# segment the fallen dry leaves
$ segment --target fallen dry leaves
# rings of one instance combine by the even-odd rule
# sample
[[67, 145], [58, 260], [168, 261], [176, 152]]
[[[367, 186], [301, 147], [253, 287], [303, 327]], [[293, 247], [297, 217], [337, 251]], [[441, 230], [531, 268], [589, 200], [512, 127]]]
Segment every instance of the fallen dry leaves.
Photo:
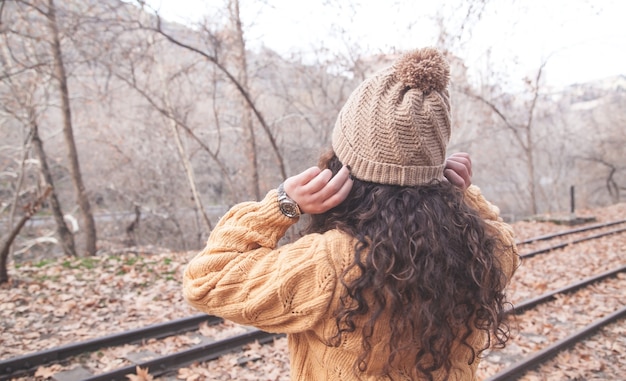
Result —
[[125, 376], [130, 380], [128, 381], [154, 381], [154, 376], [150, 375], [148, 370], [137, 366], [136, 369], [136, 374], [130, 374]]
[[[5, 359], [29, 353], [196, 314], [182, 299], [180, 281], [184, 266], [195, 253], [164, 252], [157, 254], [127, 253], [123, 254], [106, 254], [88, 258], [59, 258], [11, 264], [10, 273], [13, 283], [0, 287], [0, 358]], [[575, 294], [559, 297], [553, 304], [545, 305], [518, 317], [513, 327], [513, 336], [504, 351], [493, 351], [480, 363], [479, 378], [487, 377], [534, 350], [538, 350], [554, 339], [568, 334], [567, 330], [580, 328], [589, 320], [604, 316], [624, 304], [623, 290], [625, 286], [623, 276]], [[575, 250], [565, 249], [558, 255], [542, 255], [524, 260], [510, 285], [510, 298], [514, 303], [622, 264], [626, 264], [626, 238], [621, 234], [577, 245]], [[559, 355], [536, 371], [526, 375], [522, 380], [611, 380], [614, 375], [626, 372], [626, 332], [623, 321], [605, 328], [591, 339]], [[193, 364], [179, 370], [176, 379], [190, 381], [227, 380], [262, 380], [289, 381], [289, 371], [287, 339], [281, 338], [268, 345], [251, 344], [243, 352], [226, 355], [215, 361]], [[130, 363], [126, 358], [130, 352], [169, 353], [200, 343], [199, 335], [189, 334], [163, 340], [149, 340], [140, 346], [124, 346], [89, 354], [85, 360], [95, 370], [102, 372]], [[550, 223], [526, 221], [513, 224], [519, 240], [562, 230], [569, 227]], [[581, 216], [595, 216], [599, 222], [626, 218], [626, 203], [605, 208], [581, 212]], [[246, 329], [230, 323], [221, 328], [202, 325], [199, 333], [216, 339], [239, 333]], [[59, 365], [38, 368], [36, 379], [44, 380], [65, 369]], [[127, 376], [130, 381], [154, 380], [148, 370], [137, 369], [136, 374]]]

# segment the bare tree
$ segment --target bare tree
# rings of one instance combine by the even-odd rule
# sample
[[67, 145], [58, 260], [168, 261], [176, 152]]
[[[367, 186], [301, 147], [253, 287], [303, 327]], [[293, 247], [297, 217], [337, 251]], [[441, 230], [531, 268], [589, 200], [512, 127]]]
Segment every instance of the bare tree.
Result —
[[538, 207], [535, 160], [535, 156], [536, 144], [534, 136], [534, 122], [535, 112], [540, 93], [542, 73], [547, 61], [544, 61], [537, 71], [535, 79], [526, 81], [529, 88], [530, 98], [522, 119], [518, 120], [508, 115], [507, 110], [511, 110], [511, 103], [505, 104], [505, 107], [500, 106], [494, 101], [488, 98], [494, 94], [484, 95], [474, 92], [470, 89], [466, 88], [465, 94], [480, 101], [488, 106], [494, 114], [503, 124], [506, 129], [511, 133], [514, 140], [523, 153], [527, 179], [526, 188], [529, 199], [529, 203], [532, 214], [538, 214]]
[[[233, 49], [233, 65], [235, 69], [237, 82], [246, 93], [250, 93], [248, 74], [247, 56], [244, 35], [240, 13], [238, 0], [229, 0], [228, 4], [229, 18], [231, 26], [230, 31]], [[248, 162], [246, 168], [244, 177], [249, 179], [248, 185], [251, 190], [251, 195], [258, 201], [261, 197], [261, 192], [259, 184], [259, 171], [257, 149], [257, 145], [251, 109], [250, 105], [246, 101], [246, 99], [242, 99], [242, 108], [241, 123], [244, 134], [244, 143], [246, 155]], [[278, 154], [281, 159], [282, 162], [282, 155]], [[269, 133], [268, 134], [273, 137], [273, 134]], [[282, 177], [286, 177], [285, 172]]]
[[[144, 30], [132, 30], [128, 24], [122, 26], [122, 33], [131, 33], [141, 38], [145, 46], [138, 50], [136, 45], [121, 47], [119, 53], [107, 56], [103, 55], [100, 60], [106, 71], [125, 84], [143, 99], [162, 117], [169, 129], [175, 143], [176, 150], [185, 174], [196, 212], [200, 217], [205, 232], [212, 230], [212, 224], [203, 204], [203, 198], [198, 189], [195, 171], [191, 158], [188, 140], [209, 156], [222, 174], [221, 178], [230, 190], [235, 190], [229, 171], [224, 162], [219, 156], [221, 135], [218, 127], [215, 148], [210, 147], [194, 130], [188, 120], [189, 109], [193, 107], [185, 100], [189, 94], [194, 94], [190, 101], [198, 102], [199, 92], [192, 90], [195, 76], [199, 76], [197, 70], [198, 62], [182, 59], [177, 62], [181, 65], [171, 65], [165, 60], [155, 60], [154, 57], [162, 56], [164, 39], [157, 34], [148, 33]], [[182, 86], [189, 92], [182, 94], [176, 89]], [[117, 54], [121, 54], [125, 59], [123, 63], [119, 63]], [[145, 19], [146, 15], [139, 15], [140, 20]], [[219, 124], [219, 117], [216, 116], [216, 123]]]
[[83, 180], [73, 131], [72, 116], [67, 76], [62, 52], [59, 29], [56, 16], [56, 7], [53, 0], [48, 0], [48, 8], [45, 12], [52, 40], [51, 45], [53, 60], [53, 67], [55, 78], [58, 82], [59, 95], [61, 102], [61, 108], [65, 141], [68, 151], [68, 157], [78, 204], [80, 208], [83, 220], [86, 240], [85, 247], [85, 251], [87, 255], [96, 255], [97, 234], [94, 217], [91, 209], [91, 205]]
[[565, 96], [561, 103], [563, 108], [569, 107], [569, 114], [566, 123], [571, 126], [572, 133], [571, 152], [569, 156], [573, 159], [573, 169], [586, 176], [577, 178], [578, 188], [583, 188], [581, 194], [587, 202], [594, 204], [606, 204], [623, 202], [626, 189], [626, 165], [624, 161], [624, 148], [626, 144], [626, 133], [622, 127], [626, 121], [626, 115], [623, 110], [623, 106], [626, 96], [623, 91], [610, 91], [610, 88], [618, 89], [624, 85], [624, 79], [616, 78], [607, 84], [573, 86], [571, 93], [576, 95]]
[[24, 214], [16, 224], [0, 242], [0, 284], [8, 282], [9, 280], [7, 265], [7, 260], [11, 245], [25, 224], [39, 209], [41, 205], [50, 192], [51, 188], [46, 188], [44, 192], [36, 197], [32, 202], [24, 206]]
[[[201, 197], [198, 191], [193, 167], [182, 139], [179, 125], [175, 118], [169, 118], [169, 122], [176, 144], [181, 162], [184, 168], [188, 181], [189, 187], [191, 191], [194, 202], [196, 205], [196, 209], [201, 216], [207, 232], [212, 231], [212, 224], [204, 208]], [[167, 88], [167, 84], [163, 81], [165, 85], [165, 93], [164, 95], [165, 105], [168, 115], [174, 115], [174, 111], [171, 104], [171, 100]]]
[[[18, 199], [14, 189], [21, 182], [20, 203], [10, 202], [15, 214], [33, 185], [34, 164], [47, 165], [50, 178], [38, 186], [55, 183], [46, 206], [52, 205], [55, 194], [59, 205], [79, 205], [71, 173], [78, 171], [90, 190], [88, 200], [96, 213], [106, 213], [106, 218], [98, 219], [98, 245], [159, 245], [177, 248], [197, 247], [227, 206], [244, 199], [258, 198], [283, 178], [314, 164], [321, 150], [330, 146], [330, 134], [339, 111], [353, 88], [373, 71], [394, 61], [395, 55], [372, 51], [363, 40], [351, 38], [339, 24], [334, 30], [340, 52], [321, 45], [285, 56], [252, 42], [253, 20], [246, 20], [242, 1], [226, 0], [220, 11], [191, 26], [166, 21], [142, 2], [89, 2], [70, 0], [15, 0], [1, 3], [0, 13], [6, 21], [17, 6], [32, 13], [27, 24], [4, 23], [2, 29], [16, 40], [6, 58], [15, 64], [13, 68], [0, 67], [0, 91], [3, 125], [17, 126], [24, 137], [3, 129], [2, 136], [10, 136], [12, 173], [19, 177], [19, 162], [28, 167], [22, 180], [17, 177], [0, 185], [3, 199]], [[511, 94], [494, 80], [471, 84], [461, 53], [472, 36], [472, 28], [480, 22], [491, 1], [458, 0], [459, 8], [440, 13], [441, 36], [433, 42], [446, 51], [453, 65], [453, 139], [450, 149], [470, 151], [476, 160], [480, 185], [497, 203], [524, 213], [556, 209], [554, 200], [567, 180], [579, 179], [593, 189], [594, 200], [623, 198], [623, 168], [616, 157], [603, 151], [620, 151], [604, 142], [617, 139], [604, 131], [605, 123], [595, 116], [602, 137], [583, 139], [583, 132], [572, 133], [571, 121], [551, 109], [542, 66], [522, 93]], [[10, 77], [19, 93], [24, 96], [29, 75], [36, 75], [39, 85], [32, 93], [33, 101], [11, 99]], [[67, 120], [76, 143], [73, 151], [81, 168], [72, 169], [64, 142]], [[361, 4], [331, 0], [323, 5], [357, 13]], [[34, 130], [46, 151], [47, 161], [37, 156]], [[575, 159], [568, 152], [570, 145], [585, 143]], [[56, 11], [56, 56], [51, 9]], [[27, 55], [14, 54], [28, 44], [34, 48]], [[27, 134], [29, 138], [26, 157], [20, 153]], [[499, 75], [490, 68], [483, 73], [487, 79]], [[65, 91], [59, 79], [65, 77]]]
[[[45, 61], [37, 61], [37, 47], [32, 45], [31, 41], [37, 41], [36, 36], [22, 44], [17, 44], [19, 51], [11, 51], [11, 34], [16, 31], [8, 31], [1, 35], [3, 41], [0, 51], [0, 60], [4, 63], [1, 83], [4, 90], [0, 95], [6, 95], [1, 103], [0, 112], [9, 116], [26, 130], [29, 143], [24, 145], [24, 158], [33, 150], [44, 185], [42, 189], [47, 189], [45, 198], [49, 196], [53, 215], [56, 222], [57, 232], [64, 253], [69, 256], [76, 256], [74, 237], [67, 227], [52, 176], [48, 161], [39, 132], [38, 120], [40, 113], [37, 108], [45, 110], [48, 105], [46, 86], [49, 82], [41, 69], [45, 67]], [[26, 170], [22, 164], [18, 178], [11, 216], [13, 216], [20, 192], [21, 184]], [[13, 13], [13, 21], [24, 22], [27, 18], [22, 19], [20, 15]], [[28, 61], [29, 57], [34, 57], [36, 61]], [[12, 243], [15, 236], [7, 242]], [[39, 204], [32, 212], [39, 208]], [[9, 227], [14, 226], [10, 222]]]
[[46, 185], [46, 189], [50, 189], [50, 203], [57, 228], [57, 233], [60, 239], [62, 249], [66, 256], [76, 256], [76, 252], [74, 238], [73, 234], [69, 230], [65, 222], [64, 217], [58, 197], [54, 189], [54, 181], [48, 164], [48, 160], [41, 140], [39, 136], [39, 126], [32, 110], [29, 114], [29, 120], [33, 143], [33, 148], [38, 159], [42, 176]]
[[[236, 88], [237, 92], [241, 95], [261, 126], [266, 135], [273, 153], [276, 157], [279, 170], [282, 177], [286, 179], [286, 173], [283, 158], [273, 135], [263, 115], [255, 103], [252, 96], [237, 78], [237, 75], [233, 73], [219, 57], [217, 54], [205, 51], [201, 48], [185, 42], [168, 32], [164, 29], [162, 20], [158, 14], [156, 14], [156, 25], [143, 25], [144, 28], [158, 33], [163, 36], [174, 45], [199, 55], [217, 67], [219, 71], [223, 73], [231, 84]], [[218, 36], [212, 35], [209, 40], [215, 41]]]

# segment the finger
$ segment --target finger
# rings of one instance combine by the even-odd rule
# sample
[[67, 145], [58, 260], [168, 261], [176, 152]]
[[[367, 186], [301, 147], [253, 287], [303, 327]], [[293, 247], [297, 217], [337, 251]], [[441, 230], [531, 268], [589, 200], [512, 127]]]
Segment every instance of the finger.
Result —
[[340, 190], [344, 182], [348, 179], [350, 175], [349, 171], [346, 167], [342, 167], [334, 177], [328, 179], [320, 188], [318, 188], [314, 194], [315, 198], [320, 201], [318, 202], [323, 202], [332, 196]]
[[333, 177], [331, 169], [325, 169], [320, 172], [306, 184], [302, 187], [301, 191], [305, 193], [313, 195], [319, 192], [326, 187], [328, 183], [331, 179]]
[[471, 159], [469, 155], [470, 154], [464, 154], [466, 155], [462, 156], [462, 163], [464, 164], [467, 169], [469, 175], [472, 176], [472, 166]]
[[[348, 187], [348, 193], [351, 188], [352, 184], [352, 180], [350, 177], [350, 170], [346, 167], [342, 167], [342, 169], [332, 178], [324, 189], [320, 193], [322, 199], [325, 204], [337, 204], [343, 200], [347, 194], [347, 192], [345, 195], [341, 192], [345, 192], [345, 188]], [[339, 198], [340, 199], [337, 203], [335, 200]]]
[[451, 156], [445, 161], [447, 162], [451, 162], [458, 163], [468, 168], [471, 167], [471, 162], [469, 158], [456, 156]]
[[446, 162], [446, 169], [451, 169], [468, 180], [470, 180], [471, 176], [471, 165], [468, 159], [460, 157], [450, 157]]
[[448, 169], [444, 170], [444, 175], [447, 180], [452, 184], [457, 187], [462, 188], [464, 189], [466, 183], [464, 179], [453, 170], [451, 169]]
[[332, 193], [336, 193], [344, 184], [350, 177], [350, 171], [347, 166], [343, 166], [333, 178], [329, 181], [327, 185], [329, 189]]
[[301, 185], [305, 185], [315, 178], [315, 177], [319, 175], [322, 170], [319, 167], [315, 166], [307, 169], [302, 172], [294, 177], [296, 181], [295, 182], [296, 184]]
[[464, 162], [457, 160], [451, 158], [446, 161], [445, 169], [450, 169], [456, 172], [461, 173], [469, 173], [466, 165]]
[[341, 184], [341, 186], [338, 191], [333, 194], [324, 202], [324, 206], [329, 209], [333, 208], [338, 205], [346, 199], [350, 192], [352, 188], [353, 184], [353, 180], [348, 175]]
[[464, 152], [456, 152], [458, 153], [454, 153], [449, 157], [459, 157], [469, 159], [470, 157], [470, 155], [468, 153]]
[[304, 186], [317, 176], [321, 171], [321, 169], [317, 167], [311, 167], [300, 173], [285, 180], [284, 184], [284, 188], [286, 193], [291, 196], [300, 188]]
[[446, 168], [444, 170], [444, 176], [454, 185], [462, 188], [463, 189], [467, 188], [471, 183], [471, 176], [466, 165], [462, 163], [453, 160], [449, 160], [446, 164]]
[[317, 200], [304, 207], [311, 213], [322, 213], [333, 208], [343, 202], [349, 194], [353, 185], [353, 181], [350, 177], [349, 169], [345, 168], [337, 173], [326, 185], [326, 186], [312, 197]]
[[464, 152], [459, 152], [451, 155], [448, 159], [449, 160], [457, 162], [464, 164], [467, 168], [470, 175], [471, 177], [472, 173], [472, 165], [471, 158], [469, 154]]

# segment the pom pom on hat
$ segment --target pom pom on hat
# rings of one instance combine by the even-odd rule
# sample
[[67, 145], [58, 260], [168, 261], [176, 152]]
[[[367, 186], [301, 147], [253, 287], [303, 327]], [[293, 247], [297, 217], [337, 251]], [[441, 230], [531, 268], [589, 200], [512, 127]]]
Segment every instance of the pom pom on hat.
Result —
[[375, 183], [405, 186], [416, 186], [443, 180], [446, 149], [450, 136], [451, 119], [448, 87], [450, 68], [444, 56], [434, 48], [424, 48], [406, 53], [397, 60], [393, 66], [379, 71], [363, 82], [352, 92], [339, 114], [332, 134], [332, 148], [343, 165], [351, 166], [351, 174], [357, 179]]
[[394, 66], [395, 75], [397, 80], [403, 83], [408, 87], [418, 89], [424, 92], [437, 91], [441, 91], [447, 88], [449, 80], [449, 65], [441, 53], [437, 50], [433, 48], [426, 48], [413, 51], [404, 55], [398, 60]]

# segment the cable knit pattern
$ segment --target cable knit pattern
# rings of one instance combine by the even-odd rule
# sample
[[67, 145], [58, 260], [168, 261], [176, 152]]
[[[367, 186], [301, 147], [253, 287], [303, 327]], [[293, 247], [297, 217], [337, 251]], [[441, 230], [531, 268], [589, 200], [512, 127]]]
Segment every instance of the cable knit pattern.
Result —
[[[305, 381], [327, 380], [331, 381], [386, 380], [391, 379], [364, 375], [357, 378], [351, 370], [361, 348], [360, 337], [354, 333], [345, 335], [339, 348], [327, 345], [328, 340], [336, 331], [333, 313], [339, 305], [343, 287], [337, 278], [351, 261], [355, 240], [344, 233], [335, 230], [320, 234], [307, 235], [290, 244], [277, 247], [278, 242], [295, 220], [283, 216], [278, 207], [276, 191], [270, 191], [261, 202], [249, 202], [236, 205], [222, 218], [211, 234], [204, 250], [191, 260], [184, 272], [183, 290], [186, 300], [197, 309], [245, 325], [255, 326], [262, 330], [288, 334], [292, 380]], [[503, 239], [513, 245], [512, 230], [499, 219], [497, 209], [484, 200], [477, 187], [470, 187], [466, 193], [468, 203], [476, 208], [502, 235]], [[474, 378], [477, 363], [467, 366], [468, 350], [460, 346], [454, 348], [453, 364], [457, 367], [450, 379], [470, 380]], [[500, 259], [512, 270], [516, 265], [517, 257], [514, 249]], [[381, 367], [385, 349], [381, 348], [371, 366], [373, 370]], [[402, 369], [394, 369], [393, 380], [411, 380]], [[469, 340], [477, 346], [482, 345], [484, 339], [480, 333]], [[385, 324], [381, 324], [381, 331], [375, 332], [374, 337], [386, 337]], [[414, 357], [408, 354], [407, 361]]]
[[332, 140], [333, 149], [342, 163], [350, 167], [352, 175], [361, 180], [385, 184], [408, 186], [426, 184], [433, 180], [442, 180], [446, 150], [451, 130], [449, 93], [447, 88], [449, 80], [449, 66], [442, 54], [434, 48], [423, 48], [406, 53], [391, 67], [381, 70], [366, 80], [354, 90], [340, 112], [333, 131]]

